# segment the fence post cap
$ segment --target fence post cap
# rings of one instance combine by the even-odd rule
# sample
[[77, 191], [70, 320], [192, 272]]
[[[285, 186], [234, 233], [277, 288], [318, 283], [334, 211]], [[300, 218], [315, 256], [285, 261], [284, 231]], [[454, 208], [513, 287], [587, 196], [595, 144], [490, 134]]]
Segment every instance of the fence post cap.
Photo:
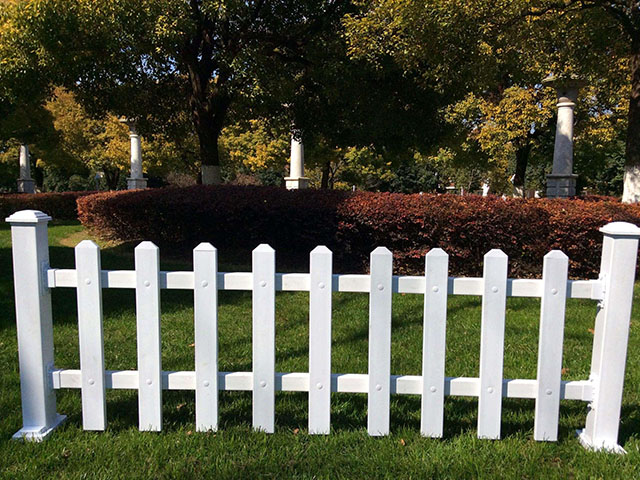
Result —
[[79, 250], [99, 250], [99, 247], [94, 241], [86, 239], [78, 243], [75, 248]]
[[631, 237], [640, 238], [640, 228], [633, 224], [626, 222], [613, 222], [606, 225], [599, 229], [603, 234], [612, 236], [621, 237]]
[[484, 256], [485, 260], [487, 258], [508, 258], [507, 254], [505, 253], [500, 249], [491, 249], [491, 250], [487, 252]]
[[217, 250], [211, 243], [207, 242], [202, 242], [196, 247], [195, 247], [194, 251], [196, 251], [201, 252], [199, 251], [208, 252], [216, 252]]
[[323, 245], [318, 245], [310, 252], [313, 254], [330, 254], [332, 253], [330, 249], [327, 247]]
[[23, 210], [14, 213], [10, 216], [5, 219], [5, 221], [11, 224], [29, 224], [46, 223], [52, 220], [52, 218], [46, 214], [40, 211], [36, 210]]
[[448, 255], [443, 249], [439, 248], [433, 248], [425, 255], [428, 257], [448, 257]]
[[259, 245], [253, 250], [253, 253], [271, 253], [276, 251], [268, 244], [264, 243]]
[[154, 243], [150, 241], [143, 241], [137, 245], [134, 250], [134, 251], [143, 250], [148, 250], [155, 251], [159, 250], [157, 246]]
[[384, 246], [380, 246], [376, 248], [371, 252], [371, 255], [376, 255], [388, 256], [392, 255], [392, 252]]
[[560, 250], [555, 249], [548, 252], [544, 257], [544, 259], [568, 259], [568, 257], [565, 253]]

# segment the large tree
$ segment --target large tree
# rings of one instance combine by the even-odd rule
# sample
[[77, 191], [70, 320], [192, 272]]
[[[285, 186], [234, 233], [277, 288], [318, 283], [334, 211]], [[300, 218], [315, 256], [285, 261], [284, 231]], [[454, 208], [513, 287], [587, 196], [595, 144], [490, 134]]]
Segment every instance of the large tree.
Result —
[[[307, 52], [325, 36], [336, 36], [339, 20], [350, 3], [343, 0], [188, 0], [101, 0], [31, 0], [16, 2], [11, 11], [16, 26], [15, 35], [26, 40], [18, 47], [38, 56], [41, 67], [53, 72], [55, 80], [76, 93], [79, 100], [93, 112], [103, 114], [107, 111], [138, 118], [144, 128], [158, 127], [182, 111], [188, 112], [199, 140], [203, 183], [216, 183], [220, 180], [218, 140], [234, 105], [240, 101], [250, 102], [272, 94], [282, 95], [279, 101], [284, 104], [289, 92], [264, 90], [279, 76], [284, 82], [295, 70], [305, 64]], [[271, 82], [261, 82], [266, 74]]]
[[[627, 128], [618, 121], [621, 107], [626, 109], [627, 99], [619, 96], [632, 82], [630, 68], [635, 34], [630, 30], [631, 24], [624, 19], [638, 14], [638, 2], [494, 0], [429, 0], [422, 2], [407, 0], [373, 0], [363, 2], [366, 6], [363, 13], [345, 18], [352, 55], [375, 62], [390, 56], [407, 71], [419, 73], [425, 82], [448, 93], [451, 105], [466, 102], [468, 93], [486, 104], [498, 105], [505, 100], [505, 93], [516, 87], [528, 91], [538, 90], [541, 79], [550, 73], [581, 76], [591, 87], [578, 109], [588, 106], [590, 110], [582, 118], [605, 116], [619, 128]], [[633, 104], [629, 108], [629, 127], [627, 131], [627, 161], [629, 165], [637, 165], [634, 143], [640, 144], [640, 137], [633, 124]], [[519, 167], [516, 177], [521, 177], [522, 166], [535, 139], [529, 138], [519, 146], [512, 142], [514, 157], [512, 164]], [[501, 136], [515, 140], [522, 125], [504, 123], [500, 132], [495, 131], [496, 123], [492, 121], [487, 125]], [[478, 119], [467, 118], [463, 121], [469, 126]], [[533, 108], [538, 101], [531, 95]]]
[[[623, 201], [629, 203], [640, 203], [640, 2], [631, 0], [574, 0], [560, 1], [541, 0], [538, 4], [526, 11], [528, 17], [545, 17], [553, 21], [565, 22], [567, 17], [589, 32], [590, 42], [582, 46], [592, 50], [598, 57], [600, 61], [583, 63], [586, 70], [599, 73], [606, 79], [609, 72], [603, 69], [615, 70], [615, 63], [621, 59], [626, 60], [627, 69], [626, 74], [629, 89], [626, 139]], [[581, 47], [578, 52], [584, 51]]]

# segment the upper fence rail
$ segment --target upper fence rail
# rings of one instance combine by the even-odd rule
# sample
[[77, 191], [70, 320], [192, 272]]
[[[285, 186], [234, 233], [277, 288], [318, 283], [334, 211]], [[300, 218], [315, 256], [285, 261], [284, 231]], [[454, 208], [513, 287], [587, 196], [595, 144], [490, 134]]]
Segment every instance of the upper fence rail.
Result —
[[[589, 280], [567, 280], [567, 298], [602, 300], [604, 296], [604, 282], [599, 278]], [[333, 274], [331, 284], [333, 292], [370, 293], [370, 274]], [[447, 294], [454, 295], [483, 296], [483, 277], [447, 277]], [[507, 279], [506, 293], [507, 297], [542, 297], [544, 284], [542, 279]], [[218, 290], [252, 291], [253, 287], [253, 272], [217, 272]], [[103, 288], [122, 289], [136, 289], [136, 270], [101, 270], [101, 283]], [[309, 273], [275, 273], [275, 291], [296, 291], [305, 292], [310, 291], [310, 281], [311, 277]], [[161, 289], [194, 290], [194, 271], [160, 271], [159, 284]], [[391, 288], [393, 293], [425, 295], [425, 276], [399, 276], [393, 275]], [[51, 288], [77, 287], [77, 272], [73, 269], [46, 268], [47, 286]]]

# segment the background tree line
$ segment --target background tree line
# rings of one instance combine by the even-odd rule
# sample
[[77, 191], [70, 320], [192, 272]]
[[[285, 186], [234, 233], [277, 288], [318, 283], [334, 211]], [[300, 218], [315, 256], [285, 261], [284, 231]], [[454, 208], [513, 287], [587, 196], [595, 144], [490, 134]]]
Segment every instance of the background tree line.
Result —
[[121, 188], [128, 171], [128, 136], [118, 117], [136, 118], [143, 140], [145, 170], [154, 185], [220, 181], [280, 185], [285, 174], [291, 131], [305, 142], [308, 173], [316, 186], [409, 192], [443, 190], [452, 183], [472, 191], [488, 180], [495, 194], [530, 188], [542, 190], [551, 165], [555, 125], [555, 92], [540, 83], [549, 74], [578, 76], [585, 81], [576, 110], [575, 170], [582, 186], [599, 193], [621, 195], [626, 164], [628, 198], [637, 200], [634, 185], [640, 159], [640, 2], [591, 1], [333, 0], [189, 0], [19, 0], [0, 3], [0, 153], [3, 188], [13, 187], [17, 173], [17, 144], [28, 143], [32, 149], [36, 180], [44, 190], [96, 188], [95, 172], [102, 172], [101, 188]]

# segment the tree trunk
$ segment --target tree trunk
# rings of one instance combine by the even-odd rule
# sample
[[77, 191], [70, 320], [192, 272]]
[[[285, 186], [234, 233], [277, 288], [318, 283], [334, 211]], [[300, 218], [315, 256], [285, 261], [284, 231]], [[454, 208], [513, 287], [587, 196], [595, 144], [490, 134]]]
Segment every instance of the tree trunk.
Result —
[[640, 41], [638, 45], [634, 45], [633, 52], [631, 59], [631, 91], [628, 116], [628, 122], [626, 146], [626, 155], [624, 179], [624, 188], [622, 201], [626, 203], [636, 203], [640, 202]]
[[324, 190], [329, 189], [329, 185], [330, 169], [331, 160], [327, 159], [323, 165], [322, 167], [321, 188], [322, 189]]
[[189, 101], [194, 127], [199, 140], [199, 149], [201, 164], [201, 176], [202, 184], [208, 185], [221, 183], [220, 166], [220, 160], [218, 147], [219, 139], [231, 101], [231, 98], [225, 87], [228, 76], [219, 71], [214, 82], [211, 77], [213, 70], [212, 63], [206, 59], [198, 60], [197, 51], [187, 50], [184, 56], [184, 61], [187, 67], [190, 87]]
[[107, 186], [108, 190], [116, 190], [118, 186], [120, 175], [120, 170], [116, 168], [112, 169], [106, 168], [105, 169], [103, 165], [103, 170], [105, 182]]
[[229, 106], [231, 102], [226, 96], [220, 95], [216, 98], [202, 99], [196, 98], [192, 95], [191, 105], [192, 107], [192, 116], [196, 133], [199, 140], [199, 151], [202, 168], [201, 169], [202, 183], [206, 185], [209, 184], [217, 184], [221, 183], [220, 169], [219, 140]]
[[525, 146], [519, 148], [516, 152], [516, 160], [515, 173], [513, 178], [513, 182], [515, 193], [515, 195], [523, 197], [525, 196], [525, 183], [526, 171], [530, 154], [532, 148], [532, 144], [528, 142]]
[[194, 125], [199, 141], [199, 151], [201, 163], [201, 178], [203, 184], [217, 184], [221, 183], [220, 168], [220, 161], [218, 147], [218, 142], [220, 134], [220, 130], [214, 129], [212, 115], [205, 111], [201, 111], [193, 115], [194, 121]]

